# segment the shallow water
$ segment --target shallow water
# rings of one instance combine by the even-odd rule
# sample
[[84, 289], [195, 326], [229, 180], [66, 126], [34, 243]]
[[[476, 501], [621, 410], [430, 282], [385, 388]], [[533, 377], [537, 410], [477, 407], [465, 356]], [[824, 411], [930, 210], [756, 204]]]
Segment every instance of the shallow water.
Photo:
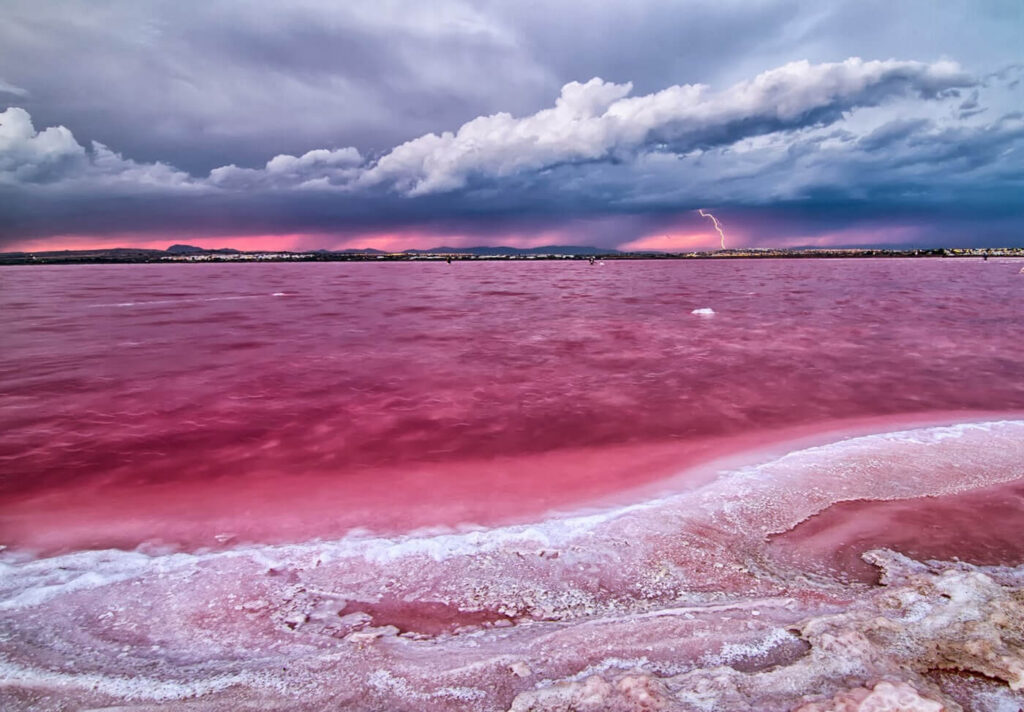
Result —
[[921, 709], [1011, 710], [1020, 704], [1023, 546], [1016, 535], [1024, 521], [1024, 282], [1011, 260], [754, 260], [718, 262], [292, 264], [87, 266], [1, 270], [0, 311], [7, 316], [0, 365], [0, 543], [5, 544], [0, 581], [5, 708], [402, 709], [833, 709], [903, 697]]

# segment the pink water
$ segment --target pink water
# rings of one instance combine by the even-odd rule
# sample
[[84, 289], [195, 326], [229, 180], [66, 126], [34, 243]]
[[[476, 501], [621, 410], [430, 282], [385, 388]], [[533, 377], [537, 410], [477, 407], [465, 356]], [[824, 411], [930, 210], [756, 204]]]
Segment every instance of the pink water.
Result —
[[[0, 543], [9, 547], [0, 572], [0, 619], [7, 630], [0, 695], [11, 709], [64, 709], [69, 700], [98, 707], [124, 704], [229, 709], [633, 709], [649, 698], [665, 709], [790, 709], [843, 696], [897, 695], [879, 681], [902, 681], [924, 700], [1002, 710], [1019, 698], [1012, 663], [937, 662], [926, 655], [969, 607], [1013, 606], [1024, 570], [1024, 491], [1024, 278], [1013, 260], [731, 260], [727, 261], [406, 263], [76, 266], [0, 269], [0, 464]], [[902, 585], [928, 599], [937, 623], [903, 620], [901, 642], [887, 646], [863, 631]], [[873, 640], [851, 672], [828, 663], [819, 628]], [[1021, 652], [994, 622], [984, 644]], [[920, 571], [912, 559], [953, 562]], [[959, 599], [942, 588], [965, 576]]]

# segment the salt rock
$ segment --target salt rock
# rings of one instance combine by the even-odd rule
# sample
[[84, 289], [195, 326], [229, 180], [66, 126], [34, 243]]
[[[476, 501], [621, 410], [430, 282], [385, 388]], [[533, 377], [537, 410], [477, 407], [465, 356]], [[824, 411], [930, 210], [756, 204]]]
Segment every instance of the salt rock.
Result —
[[903, 682], [893, 683], [885, 681], [878, 683], [871, 689], [860, 687], [842, 691], [828, 701], [812, 703], [800, 707], [794, 712], [951, 712], [942, 703], [921, 695], [914, 687]]
[[358, 611], [339, 617], [337, 623], [342, 626], [354, 629], [360, 629], [370, 626], [372, 622], [372, 617], [364, 612]]
[[514, 700], [508, 712], [636, 712], [666, 709], [671, 703], [663, 685], [659, 680], [644, 674], [625, 675], [613, 684], [599, 676], [591, 676], [581, 682], [564, 682], [541, 689], [522, 692]]
[[509, 668], [512, 673], [518, 677], [526, 677], [532, 674], [530, 667], [524, 662], [520, 661], [510, 664]]
[[398, 635], [399, 631], [397, 627], [390, 625], [383, 626], [364, 629], [360, 631], [351, 633], [345, 636], [344, 640], [357, 645], [363, 646], [371, 643], [379, 638], [386, 637], [394, 637]]
[[288, 627], [294, 630], [300, 627], [310, 619], [307, 614], [300, 612], [296, 612], [291, 614], [290, 614], [283, 619], [284, 624]]

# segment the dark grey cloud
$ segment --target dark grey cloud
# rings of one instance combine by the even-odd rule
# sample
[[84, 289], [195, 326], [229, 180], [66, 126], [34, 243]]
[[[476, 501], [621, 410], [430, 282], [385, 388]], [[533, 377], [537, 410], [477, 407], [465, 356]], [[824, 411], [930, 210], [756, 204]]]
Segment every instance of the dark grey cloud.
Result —
[[[382, 185], [410, 196], [459, 190], [477, 179], [494, 179], [534, 173], [566, 164], [632, 161], [645, 152], [666, 152], [678, 155], [736, 143], [744, 139], [833, 124], [850, 110], [876, 106], [894, 98], [932, 100], [957, 94], [960, 88], [977, 86], [979, 81], [951, 62], [867, 61], [854, 57], [843, 62], [813, 65], [805, 61], [789, 63], [717, 92], [702, 84], [674, 85], [650, 94], [633, 96], [631, 84], [616, 84], [595, 78], [585, 83], [571, 82], [563, 87], [553, 106], [522, 118], [503, 113], [476, 118], [452, 132], [427, 134], [402, 144], [369, 162], [355, 148], [315, 149], [298, 156], [280, 153], [258, 170], [231, 165], [215, 168], [206, 179], [196, 179], [161, 162], [142, 163], [126, 158], [95, 141], [88, 152], [63, 125], [37, 131], [27, 110], [15, 107], [0, 113], [0, 181], [25, 184], [55, 182], [109, 187], [111, 183], [133, 186], [202, 190], [276, 188], [361, 190]], [[905, 137], [916, 124], [894, 122], [877, 129], [861, 142], [869, 149], [883, 136]]]
[[5, 81], [0, 77], [0, 95], [5, 94], [18, 97], [28, 97], [28, 91], [22, 88]]
[[436, 2], [315, 1], [292, 2], [213, 0], [203, 3], [53, 0], [6, 0], [0, 8], [0, 64], [2, 80], [27, 92], [22, 104], [42, 126], [64, 125], [85, 141], [97, 140], [141, 161], [164, 161], [196, 173], [222, 165], [258, 166], [280, 153], [299, 155], [311, 149], [352, 146], [369, 155], [431, 131], [442, 132], [479, 116], [504, 111], [521, 116], [543, 108], [565, 83], [599, 77], [614, 83], [632, 82], [637, 93], [647, 94], [675, 84], [702, 83], [725, 86], [798, 58], [820, 63], [860, 56], [871, 58], [911, 57], [930, 62], [951, 55], [971, 69], [991, 72], [1020, 57], [1021, 6], [1017, 0], [879, 2], [875, 0], [848, 0], [821, 5], [787, 0], [638, 0], [628, 3], [440, 0]]
[[517, 112], [544, 99], [550, 79], [546, 70], [524, 53], [509, 30], [466, 3], [450, 0], [433, 3], [238, 2], [222, 0], [201, 3], [108, 1], [98, 2], [11, 0], [0, 7], [0, 63], [6, 81], [28, 90], [27, 101], [19, 102], [43, 125], [65, 125], [80, 136], [114, 146], [142, 161], [165, 160], [197, 173], [230, 163], [253, 167], [280, 153], [300, 154], [311, 148], [356, 145], [363, 150], [383, 150], [411, 136], [445, 128], [499, 107]]
[[902, 141], [928, 127], [932, 123], [927, 119], [915, 118], [913, 119], [896, 119], [880, 126], [858, 141], [858, 147], [867, 152], [872, 152], [884, 149], [895, 143]]
[[[67, 234], [133, 234], [180, 230], [197, 234], [335, 233], [416, 228], [488, 237], [558, 227], [609, 245], [670, 225], [698, 206], [720, 206], [754, 222], [775, 225], [789, 214], [794, 227], [763, 234], [797, 236], [849, 224], [956, 224], [956, 215], [988, 215], [999, 236], [1020, 240], [1021, 136], [1019, 123], [1022, 15], [1019, 2], [847, 1], [820, 7], [790, 0], [587, 3], [576, 0], [554, 3], [445, 0], [435, 3], [240, 2], [217, 0], [201, 4], [8, 0], [0, 10], [0, 112], [0, 154], [0, 242]], [[920, 239], [938, 239], [922, 227]]]

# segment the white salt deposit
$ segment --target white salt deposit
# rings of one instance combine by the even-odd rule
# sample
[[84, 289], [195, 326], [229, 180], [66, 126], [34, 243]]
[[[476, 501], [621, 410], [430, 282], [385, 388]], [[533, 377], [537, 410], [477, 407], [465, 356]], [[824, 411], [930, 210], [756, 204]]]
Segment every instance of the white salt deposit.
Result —
[[[910, 499], [975, 489], [1024, 477], [1024, 420], [1005, 420], [869, 435], [799, 450], [758, 465], [728, 470], [701, 487], [604, 511], [524, 525], [393, 538], [354, 536], [343, 539], [194, 553], [88, 551], [41, 559], [8, 552], [0, 554], [0, 630], [4, 630], [0, 694], [5, 711], [108, 707], [149, 700], [166, 709], [241, 709], [259, 705], [261, 709], [576, 710], [792, 710], [956, 709], [952, 696], [1018, 701], [1024, 677], [1024, 568], [916, 561], [886, 550], [865, 557], [883, 572], [883, 585], [850, 584], [801, 569], [801, 560], [778, 560], [765, 545], [768, 534], [789, 529], [835, 503], [852, 499]], [[967, 692], [935, 680], [934, 671], [957, 669], [977, 677]]]

